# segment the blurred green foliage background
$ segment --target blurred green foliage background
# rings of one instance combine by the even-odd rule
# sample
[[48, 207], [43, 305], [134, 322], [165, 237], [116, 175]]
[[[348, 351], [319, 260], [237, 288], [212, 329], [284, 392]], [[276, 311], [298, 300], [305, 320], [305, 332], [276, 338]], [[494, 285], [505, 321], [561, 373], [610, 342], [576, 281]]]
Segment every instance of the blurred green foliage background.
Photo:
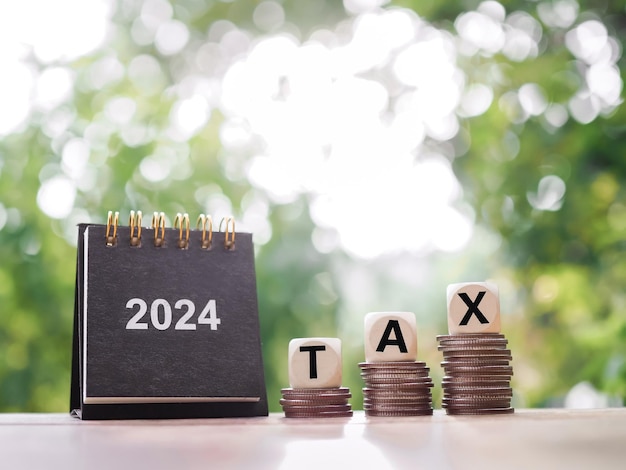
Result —
[[[428, 362], [435, 380], [441, 376], [435, 336], [446, 332], [445, 288], [448, 283], [490, 279], [500, 286], [504, 329], [514, 355], [516, 406], [560, 406], [571, 387], [585, 381], [620, 402], [626, 395], [626, 158], [626, 116], [622, 102], [626, 13], [623, 2], [595, 1], [364, 1], [279, 1], [129, 0], [81, 2], [66, 0], [51, 10], [37, 2], [2, 6], [0, 61], [5, 64], [0, 109], [0, 411], [66, 411], [68, 407], [77, 222], [104, 222], [107, 210], [119, 210], [124, 221], [130, 210], [165, 211], [171, 223], [176, 212], [235, 215], [241, 229], [255, 232], [259, 303], [270, 410], [279, 411], [280, 388], [287, 386], [286, 345], [293, 337], [336, 336], [343, 340], [345, 385], [353, 388], [353, 407], [360, 409], [358, 362], [362, 360], [362, 318], [369, 310], [413, 310], [418, 318], [419, 357]], [[390, 186], [370, 177], [394, 168], [417, 168], [414, 182], [392, 173]], [[391, 129], [400, 149], [370, 139]], [[332, 99], [324, 93], [347, 76], [347, 85]], [[419, 178], [420, 167], [443, 172], [440, 179]], [[298, 59], [306, 71], [298, 77]]]

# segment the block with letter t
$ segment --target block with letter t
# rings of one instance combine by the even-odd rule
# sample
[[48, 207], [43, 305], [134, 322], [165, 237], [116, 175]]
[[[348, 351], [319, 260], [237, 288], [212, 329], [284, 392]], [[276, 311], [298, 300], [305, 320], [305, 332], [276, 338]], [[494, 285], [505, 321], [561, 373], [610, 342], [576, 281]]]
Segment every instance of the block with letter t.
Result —
[[290, 386], [295, 389], [320, 388], [337, 388], [341, 386], [342, 380], [342, 365], [341, 340], [337, 338], [317, 338], [295, 338], [290, 341], [288, 351], [288, 365]]
[[417, 331], [415, 314], [411, 312], [370, 312], [365, 317], [364, 323], [365, 333], [365, 357], [367, 362], [382, 362], [415, 361], [417, 354]]
[[499, 333], [501, 328], [498, 286], [490, 282], [467, 282], [463, 283], [450, 284], [447, 289], [448, 328], [450, 334], [487, 333]]

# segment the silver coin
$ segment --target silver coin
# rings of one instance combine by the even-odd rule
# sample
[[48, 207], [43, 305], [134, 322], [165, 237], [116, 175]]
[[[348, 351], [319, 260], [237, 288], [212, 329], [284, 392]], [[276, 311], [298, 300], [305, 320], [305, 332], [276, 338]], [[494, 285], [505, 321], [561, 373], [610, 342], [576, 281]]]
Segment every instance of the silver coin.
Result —
[[486, 394], [478, 395], [457, 395], [456, 394], [449, 396], [444, 396], [441, 400], [449, 403], [453, 402], [457, 402], [461, 403], [466, 402], [476, 402], [495, 401], [510, 400], [511, 396], [506, 394], [498, 395], [484, 395]]
[[362, 375], [361, 378], [365, 381], [371, 380], [390, 379], [397, 379], [402, 380], [407, 379], [419, 381], [424, 381], [431, 380], [431, 376], [427, 375], [412, 374], [406, 375], [384, 374], [369, 374], [367, 375]]
[[458, 402], [450, 401], [442, 402], [442, 408], [451, 409], [486, 409], [507, 408], [511, 406], [510, 400], [498, 400], [486, 401], [479, 402]]
[[457, 393], [461, 394], [466, 393], [505, 393], [512, 394], [512, 388], [507, 386], [490, 386], [492, 385], [485, 386], [481, 385], [471, 386], [463, 385], [465, 386], [449, 386], [443, 387], [445, 393]]
[[428, 401], [423, 402], [403, 403], [364, 403], [363, 407], [366, 410], [374, 409], [377, 410], [402, 410], [417, 409], [432, 408], [432, 402]]
[[362, 369], [403, 369], [401, 370], [410, 369], [428, 369], [425, 362], [418, 361], [412, 362], [392, 362], [386, 361], [388, 362], [362, 362], [357, 365]]
[[492, 342], [480, 342], [466, 341], [462, 342], [458, 342], [444, 343], [440, 343], [438, 346], [438, 350], [443, 351], [450, 351], [462, 349], [467, 350], [490, 350], [488, 349], [503, 350], [508, 349], [507, 341], [499, 342], [494, 341]]
[[505, 338], [504, 334], [500, 333], [462, 333], [464, 334], [448, 335], [437, 335], [436, 337], [437, 341], [452, 339], [463, 338]]
[[513, 375], [513, 370], [503, 370], [499, 371], [495, 370], [480, 369], [472, 370], [468, 368], [453, 368], [449, 367], [444, 369], [445, 373], [450, 376], [459, 377], [466, 377], [495, 376], [499, 376], [502, 380], [505, 378], [511, 379]]
[[364, 392], [363, 395], [364, 400], [385, 400], [406, 401], [410, 401], [416, 399], [422, 399], [431, 398], [432, 396], [430, 389], [423, 389], [418, 391], [413, 391], [409, 393], [397, 394], [390, 393], [384, 394], [380, 394], [369, 392]]
[[380, 410], [365, 410], [365, 415], [369, 417], [400, 417], [423, 416], [428, 416], [433, 414], [433, 409], [425, 409], [423, 410], [408, 410], [402, 411]]
[[460, 411], [481, 410], [494, 410], [501, 409], [505, 410], [511, 408], [511, 404], [506, 402], [498, 403], [495, 402], [491, 403], [486, 403], [482, 405], [477, 404], [467, 405], [454, 405], [456, 406], [446, 405], [448, 406], [442, 404], [442, 408], [448, 411], [456, 412]]
[[488, 358], [480, 358], [482, 359], [462, 360], [449, 360], [441, 362], [441, 366], [445, 368], [446, 367], [463, 366], [473, 367], [492, 366], [508, 366], [511, 364], [508, 360]]
[[281, 393], [291, 393], [314, 394], [319, 394], [317, 393], [326, 394], [334, 394], [349, 393], [350, 389], [347, 387], [333, 387], [331, 388], [285, 388], [281, 389]]
[[392, 386], [405, 386], [409, 385], [422, 386], [428, 386], [434, 383], [430, 377], [426, 377], [424, 378], [401, 379], [399, 380], [386, 379], [380, 380], [374, 379], [364, 380], [366, 386], [372, 386], [378, 388], [379, 386], [383, 386], [387, 385]]
[[304, 392], [299, 390], [293, 391], [287, 391], [283, 390], [282, 394], [283, 398], [288, 399], [303, 399], [307, 400], [312, 399], [330, 399], [351, 398], [351, 394], [348, 389], [345, 389], [340, 391], [334, 392], [330, 392], [326, 390], [322, 391], [308, 391]]
[[459, 346], [455, 345], [453, 346], [439, 346], [436, 348], [444, 354], [448, 353], [449, 354], [463, 352], [467, 353], [469, 355], [477, 355], [490, 354], [494, 352], [500, 351], [504, 352], [511, 351], [505, 346], [481, 345], [461, 345]]
[[511, 381], [504, 376], [496, 374], [492, 376], [485, 374], [481, 374], [473, 376], [461, 375], [444, 375], [442, 379], [442, 383], [449, 382], [489, 382], [494, 380], [497, 381]]
[[440, 344], [452, 344], [459, 343], [457, 344], [474, 343], [482, 343], [480, 344], [496, 343], [500, 344], [502, 343], [506, 343], [509, 341], [502, 335], [500, 336], [459, 336], [439, 339], [438, 342]]
[[470, 361], [493, 360], [511, 360], [512, 358], [509, 353], [505, 354], [494, 354], [488, 353], [484, 351], [479, 351], [473, 350], [474, 354], [468, 355], [449, 355], [444, 352], [443, 357], [443, 361]]
[[509, 364], [512, 360], [512, 356], [508, 355], [497, 355], [478, 354], [474, 355], [454, 356], [448, 356], [444, 355], [442, 362], [455, 363], [463, 362], [472, 363], [481, 363], [491, 361], [495, 361], [502, 362], [507, 361]]
[[452, 371], [456, 373], [461, 372], [472, 373], [476, 373], [482, 375], [486, 373], [493, 373], [493, 375], [497, 375], [508, 374], [512, 375], [513, 371], [512, 366], [508, 365], [479, 365], [475, 366], [465, 365], [451, 365], [444, 367], [445, 371]]
[[363, 387], [363, 396], [373, 397], [386, 396], [400, 396], [404, 397], [413, 396], [422, 396], [432, 394], [432, 386], [428, 387], [420, 386], [421, 387], [403, 388], [381, 388]]
[[364, 382], [369, 383], [425, 383], [432, 382], [432, 378], [427, 376], [425, 377], [406, 377], [384, 376], [372, 376], [363, 378]]
[[446, 409], [446, 413], [449, 415], [483, 415], [506, 414], [510, 414], [514, 413], [514, 408], [510, 407], [508, 408], [500, 408], [490, 409], [486, 408], [480, 409]]
[[506, 338], [504, 334], [484, 333], [477, 333], [473, 334], [451, 335], [440, 335], [436, 337], [437, 341], [440, 343], [444, 342], [461, 341], [506, 341]]
[[457, 383], [443, 383], [442, 388], [444, 392], [451, 392], [467, 390], [499, 389], [510, 389], [510, 382], [506, 381], [501, 382], [487, 382]]
[[431, 382], [420, 384], [421, 383], [411, 384], [365, 384], [368, 385], [362, 389], [364, 390], [392, 390], [396, 393], [400, 391], [413, 391], [433, 388], [434, 384]]
[[494, 345], [476, 345], [469, 344], [465, 345], [448, 345], [450, 346], [442, 345], [438, 346], [438, 350], [444, 354], [447, 352], [471, 351], [477, 356], [488, 355], [488, 351], [506, 351], [509, 349], [504, 345], [501, 347]]
[[433, 404], [432, 400], [421, 400], [423, 401], [418, 401], [402, 403], [380, 402], [371, 402], [363, 403], [363, 410], [376, 409], [395, 409], [399, 410], [410, 409], [415, 409], [432, 408]]
[[408, 387], [404, 387], [400, 388], [396, 387], [373, 387], [369, 386], [363, 387], [362, 391], [364, 396], [405, 396], [420, 395], [431, 394], [434, 384], [426, 384], [428, 385], [423, 385]]
[[317, 406], [287, 405], [283, 405], [283, 411], [288, 412], [343, 412], [351, 410], [351, 405], [347, 404], [341, 405], [323, 405]]
[[314, 402], [326, 402], [330, 403], [335, 402], [344, 402], [351, 398], [351, 393], [346, 395], [337, 395], [333, 396], [323, 395], [283, 395], [282, 400], [291, 401]]
[[432, 394], [429, 389], [426, 391], [416, 392], [408, 394], [380, 394], [364, 393], [363, 395], [364, 401], [389, 401], [408, 402], [413, 400], [417, 400], [432, 399]]
[[448, 351], [444, 349], [443, 354], [444, 358], [451, 357], [479, 357], [483, 356], [496, 357], [504, 356], [508, 357], [512, 357], [510, 349], [490, 349], [486, 349], [476, 350], [457, 349]]
[[363, 402], [364, 404], [381, 403], [411, 403], [432, 402], [432, 395], [415, 395], [410, 397], [378, 396], [365, 396]]
[[466, 343], [504, 343], [509, 341], [503, 335], [485, 336], [474, 336], [465, 335], [461, 336], [457, 336], [437, 339], [439, 344]]
[[399, 388], [430, 388], [434, 387], [434, 383], [431, 381], [426, 382], [406, 381], [369, 381], [364, 384], [366, 389], [367, 388], [381, 389], [392, 388], [396, 389]]
[[420, 370], [415, 369], [413, 370], [406, 370], [384, 369], [378, 369], [374, 370], [361, 371], [360, 376], [364, 378], [371, 377], [393, 376], [400, 377], [429, 377], [429, 370], [424, 369]]
[[364, 379], [365, 384], [411, 384], [409, 383], [418, 384], [425, 384], [432, 383], [432, 378], [428, 377], [410, 377], [408, 378], [370, 378]]
[[458, 395], [454, 394], [450, 395], [449, 394], [442, 397], [442, 403], [444, 402], [450, 404], [459, 403], [457, 404], [468, 403], [499, 402], [504, 401], [510, 402], [512, 398], [511, 395], [502, 394], [498, 395], [497, 394], [491, 395]]
[[468, 388], [472, 389], [491, 388], [510, 388], [511, 386], [510, 380], [476, 381], [467, 381], [463, 382], [459, 381], [450, 381], [442, 382], [442, 387], [444, 390], [449, 389], [461, 389]]
[[512, 389], [509, 387], [444, 387], [444, 393], [451, 394], [456, 394], [460, 395], [467, 394], [474, 394], [472, 395], [481, 394], [485, 395], [494, 394], [507, 394], [512, 395]]
[[390, 405], [415, 404], [428, 403], [432, 403], [432, 396], [423, 396], [421, 397], [413, 397], [410, 399], [401, 399], [390, 397], [385, 398], [383, 397], [369, 398], [364, 398], [363, 402], [364, 406], [367, 405], [385, 404]]
[[284, 397], [279, 400], [280, 405], [284, 402], [291, 403], [300, 403], [304, 404], [308, 403], [329, 404], [338, 404], [347, 403], [351, 397], [346, 396], [334, 397], [314, 397], [309, 396], [305, 397]]
[[284, 405], [304, 406], [331, 405], [340, 405], [344, 404], [348, 402], [346, 398], [332, 399], [309, 399], [305, 400], [299, 399], [286, 399], [284, 398], [279, 400], [279, 404]]
[[405, 395], [418, 394], [431, 393], [431, 390], [434, 386], [433, 382], [428, 384], [420, 384], [412, 386], [407, 387], [403, 386], [396, 386], [396, 385], [389, 387], [376, 386], [376, 387], [367, 386], [362, 388], [363, 393], [368, 394], [385, 395], [385, 394], [402, 396]]
[[285, 418], [331, 418], [350, 417], [354, 416], [352, 411], [332, 412], [293, 412], [285, 412]]

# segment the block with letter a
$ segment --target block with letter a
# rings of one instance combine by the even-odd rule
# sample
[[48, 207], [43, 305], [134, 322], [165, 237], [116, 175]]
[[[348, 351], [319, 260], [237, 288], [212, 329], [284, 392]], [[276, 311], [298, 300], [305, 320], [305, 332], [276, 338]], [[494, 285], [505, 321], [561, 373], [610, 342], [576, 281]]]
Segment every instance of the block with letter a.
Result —
[[413, 312], [370, 312], [365, 317], [364, 323], [365, 333], [365, 354], [366, 362], [382, 362], [415, 361], [417, 354], [417, 337], [416, 318]]
[[479, 333], [499, 333], [501, 328], [498, 286], [490, 282], [469, 282], [463, 283], [450, 284], [447, 289], [448, 327], [450, 334]]
[[337, 388], [341, 386], [342, 380], [342, 365], [341, 340], [337, 338], [295, 338], [290, 341], [288, 352], [288, 365], [290, 386], [295, 389], [320, 388]]

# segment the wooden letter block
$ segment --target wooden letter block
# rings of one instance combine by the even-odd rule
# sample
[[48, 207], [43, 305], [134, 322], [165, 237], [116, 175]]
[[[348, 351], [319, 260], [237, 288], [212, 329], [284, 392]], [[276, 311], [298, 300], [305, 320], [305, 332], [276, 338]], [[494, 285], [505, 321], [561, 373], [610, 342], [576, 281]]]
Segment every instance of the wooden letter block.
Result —
[[297, 338], [291, 340], [289, 344], [288, 361], [290, 386], [297, 389], [316, 388], [337, 388], [341, 386], [342, 380], [342, 367], [341, 340], [337, 338]]
[[480, 333], [499, 333], [501, 326], [498, 288], [495, 284], [487, 282], [473, 282], [452, 284], [447, 287], [448, 322], [449, 334]]
[[417, 354], [417, 334], [416, 319], [414, 313], [408, 312], [371, 312], [366, 315], [364, 324], [365, 336], [365, 356], [366, 362], [382, 362], [415, 361]]

